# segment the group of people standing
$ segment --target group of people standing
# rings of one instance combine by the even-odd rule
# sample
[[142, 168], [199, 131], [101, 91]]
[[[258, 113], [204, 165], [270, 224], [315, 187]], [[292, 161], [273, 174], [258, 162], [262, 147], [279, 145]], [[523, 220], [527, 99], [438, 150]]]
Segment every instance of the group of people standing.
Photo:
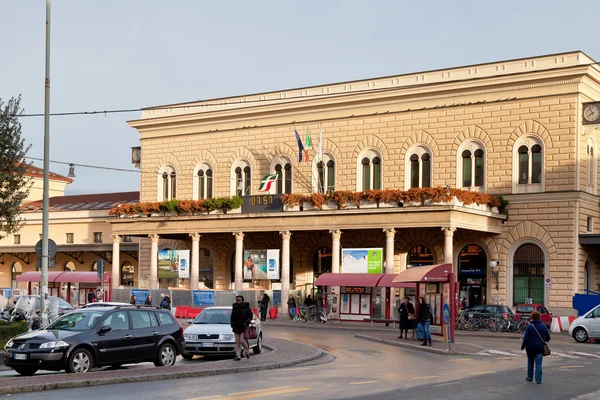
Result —
[[433, 313], [430, 305], [426, 301], [425, 297], [420, 297], [417, 309], [418, 312], [415, 312], [415, 308], [411, 302], [409, 297], [407, 296], [398, 308], [400, 335], [397, 339], [408, 338], [408, 330], [414, 330], [416, 322], [417, 336], [417, 340], [422, 341], [422, 346], [432, 345], [430, 330], [430, 324], [433, 323]]

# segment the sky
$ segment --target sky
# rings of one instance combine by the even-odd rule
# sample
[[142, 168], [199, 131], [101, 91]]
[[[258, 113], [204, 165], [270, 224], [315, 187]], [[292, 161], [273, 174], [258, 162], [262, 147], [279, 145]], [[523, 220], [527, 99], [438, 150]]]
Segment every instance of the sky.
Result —
[[[324, 84], [579, 50], [600, 61], [600, 36], [595, 28], [600, 10], [600, 1], [509, 0], [501, 1], [306, 0], [302, 1], [115, 0], [107, 1], [53, 0], [51, 15], [50, 85], [51, 91], [50, 109], [52, 113], [129, 109]], [[46, 0], [1, 0], [0, 8], [0, 97], [5, 101], [20, 94], [25, 114], [44, 113], [45, 36]], [[126, 123], [142, 116], [139, 112], [77, 116], [53, 116], [50, 120], [50, 161], [132, 170], [130, 147], [139, 146], [139, 133]], [[68, 186], [66, 194], [88, 194], [139, 190], [140, 173], [76, 167], [74, 182]], [[23, 137], [30, 144], [29, 157], [43, 158], [43, 117], [22, 117]], [[68, 165], [50, 163], [50, 171], [67, 175]]]

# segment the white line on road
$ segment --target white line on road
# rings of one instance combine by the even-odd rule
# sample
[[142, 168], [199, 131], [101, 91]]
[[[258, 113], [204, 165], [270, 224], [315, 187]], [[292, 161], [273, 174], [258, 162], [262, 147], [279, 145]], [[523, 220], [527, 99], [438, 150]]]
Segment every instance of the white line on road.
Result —
[[558, 368], [563, 369], [580, 368], [584, 368], [584, 366], [578, 365], [574, 366], [561, 366]]
[[556, 356], [554, 357], [561, 357], [575, 359], [579, 359], [582, 357], [567, 354], [556, 352], [552, 352], [552, 353], [550, 357]]
[[474, 360], [471, 358], [461, 358], [459, 359], [454, 359], [448, 360], [451, 362], [467, 361]]
[[591, 353], [579, 352], [575, 352], [571, 351], [570, 354], [573, 354], [585, 356], [589, 357], [600, 358], [600, 355], [593, 354]]
[[449, 383], [444, 383], [436, 385], [433, 386], [435, 387], [441, 387], [448, 386], [452, 385], [463, 384], [462, 382], [447, 382]]
[[469, 375], [476, 375], [491, 374], [497, 372], [495, 371], [479, 371], [481, 372], [477, 372], [469, 373]]
[[510, 352], [503, 351], [499, 350], [491, 349], [489, 349], [485, 351], [491, 354], [494, 354], [512, 356], [516, 356], [516, 355]]
[[360, 385], [365, 384], [376, 383], [379, 381], [364, 381], [360, 382], [352, 382], [349, 384], [356, 385]]
[[415, 377], [411, 379], [417, 380], [424, 379], [428, 379], [439, 378], [439, 376], [425, 376], [421, 377]]

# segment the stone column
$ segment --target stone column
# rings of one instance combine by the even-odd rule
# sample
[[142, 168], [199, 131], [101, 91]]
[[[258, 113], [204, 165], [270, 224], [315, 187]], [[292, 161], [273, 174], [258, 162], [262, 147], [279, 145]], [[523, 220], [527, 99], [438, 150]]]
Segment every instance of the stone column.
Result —
[[385, 232], [386, 238], [386, 257], [385, 255], [386, 267], [384, 273], [389, 274], [394, 273], [394, 237], [396, 232], [394, 228], [387, 228], [382, 230]]
[[328, 231], [332, 234], [332, 273], [340, 273], [340, 240], [342, 232], [338, 229]]
[[151, 249], [150, 258], [151, 256], [150, 265], [150, 289], [155, 290], [159, 289], [158, 274], [158, 248], [159, 234], [152, 234], [148, 236], [151, 238]]
[[113, 289], [120, 287], [121, 282], [120, 281], [120, 245], [121, 237], [118, 235], [111, 235], [113, 243], [112, 252], [112, 261], [111, 284]]
[[235, 268], [234, 279], [235, 283], [234, 286], [236, 293], [242, 291], [243, 277], [243, 242], [244, 232], [234, 232], [233, 234], [235, 237], [236, 244], [235, 245], [236, 250], [235, 257]]
[[282, 318], [286, 319], [290, 318], [289, 314], [289, 310], [287, 305], [287, 301], [290, 293], [290, 287], [289, 283], [290, 277], [290, 247], [291, 231], [281, 231], [280, 233], [282, 237], [282, 250], [281, 255], [282, 263], [281, 286], [281, 308]]
[[190, 290], [198, 290], [199, 274], [199, 258], [200, 254], [199, 247], [199, 242], [201, 235], [197, 233], [192, 233], [188, 235], [192, 238], [191, 270], [190, 273]]
[[[456, 228], [441, 228], [444, 232], [444, 263], [448, 263], [453, 264], [453, 235]], [[453, 266], [453, 272], [455, 273], [458, 271], [455, 271]]]

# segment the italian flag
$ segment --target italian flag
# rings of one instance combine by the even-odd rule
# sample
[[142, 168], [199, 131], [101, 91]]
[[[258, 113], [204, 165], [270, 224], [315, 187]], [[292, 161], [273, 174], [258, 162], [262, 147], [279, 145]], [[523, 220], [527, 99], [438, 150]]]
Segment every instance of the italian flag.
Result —
[[305, 154], [305, 162], [308, 162], [309, 160], [309, 149], [312, 144], [309, 132], [309, 131], [308, 127], [306, 130], [305, 141], [305, 148], [306, 146]]

